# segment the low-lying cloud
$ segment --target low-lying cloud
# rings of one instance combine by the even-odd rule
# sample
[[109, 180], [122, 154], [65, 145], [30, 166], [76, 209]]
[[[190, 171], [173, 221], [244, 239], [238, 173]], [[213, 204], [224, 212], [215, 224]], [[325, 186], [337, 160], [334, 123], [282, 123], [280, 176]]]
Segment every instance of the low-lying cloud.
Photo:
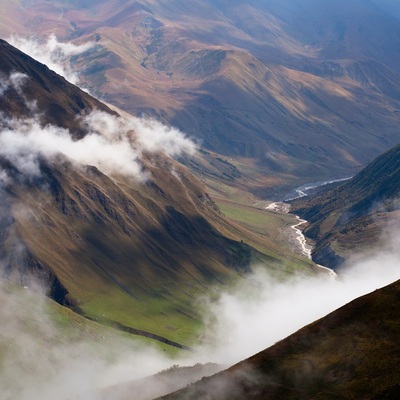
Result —
[[141, 181], [147, 178], [141, 162], [144, 153], [155, 153], [160, 152], [172, 157], [180, 156], [184, 153], [192, 154], [195, 150], [195, 144], [181, 132], [174, 128], [167, 127], [156, 121], [139, 119], [134, 117], [128, 118], [115, 116], [99, 111], [95, 111], [81, 119], [81, 124], [87, 132], [86, 136], [79, 140], [73, 140], [68, 130], [52, 125], [42, 127], [38, 119], [20, 119], [4, 120], [0, 129], [0, 156], [8, 160], [21, 173], [26, 176], [35, 177], [40, 176], [39, 159], [43, 157], [50, 159], [61, 153], [72, 161], [81, 165], [92, 165], [97, 167], [106, 174], [121, 174]]
[[[398, 262], [398, 249], [391, 253], [382, 253], [346, 270], [335, 280], [325, 275], [313, 278], [298, 276], [283, 282], [270, 277], [262, 266], [235, 288], [221, 293], [217, 300], [202, 300], [206, 328], [201, 336], [206, 343], [198, 345], [195, 352], [181, 355], [179, 359], [169, 359], [165, 353], [147, 345], [123, 342], [100, 336], [97, 344], [87, 340], [70, 341], [60, 337], [60, 333], [54, 326], [43, 304], [27, 292], [26, 297], [3, 289], [0, 284], [0, 296], [3, 306], [0, 310], [0, 345], [3, 349], [1, 364], [0, 384], [6, 399], [17, 399], [49, 400], [57, 396], [60, 400], [110, 398], [122, 400], [132, 395], [131, 386], [112, 386], [119, 383], [141, 379], [173, 365], [192, 365], [198, 362], [216, 362], [226, 366], [248, 357], [266, 348], [302, 327], [360, 296], [392, 282], [400, 278], [400, 268]], [[153, 387], [142, 391], [143, 397], [135, 391], [135, 400], [151, 399], [150, 393], [163, 394], [171, 385], [164, 382], [157, 386], [158, 379], [148, 380]], [[174, 376], [174, 387], [186, 386], [188, 382], [179, 379], [179, 374]], [[36, 326], [34, 320], [41, 323]], [[46, 349], [43, 353], [44, 341]]]
[[262, 266], [257, 268], [253, 275], [239, 284], [234, 290], [222, 293], [216, 301], [206, 301], [207, 307], [210, 311], [204, 315], [207, 322], [207, 337], [213, 338], [206, 353], [213, 354], [210, 361], [231, 364], [237, 362], [270, 346], [306, 325], [324, 316], [356, 298], [400, 279], [400, 266], [398, 262], [400, 254], [392, 253], [382, 253], [374, 257], [363, 260], [350, 268], [344, 269], [336, 280], [326, 275], [313, 277], [296, 276], [283, 282], [271, 277]]
[[147, 118], [125, 117], [115, 117], [100, 111], [95, 111], [83, 118], [83, 124], [90, 133], [98, 134], [103, 136], [110, 140], [128, 140], [136, 145], [138, 150], [142, 152], [155, 153], [162, 152], [171, 157], [176, 157], [184, 154], [194, 154], [196, 146], [194, 141], [189, 138], [176, 128], [165, 125], [153, 119]]
[[56, 323], [60, 318], [55, 314], [55, 310], [41, 296], [26, 289], [18, 289], [0, 280], [0, 299], [2, 306], [0, 310], [1, 323], [0, 328], [0, 376], [1, 398], [5, 400], [48, 400], [56, 398], [62, 400], [78, 399], [83, 400], [99, 400], [101, 388], [132, 377], [143, 377], [170, 366], [171, 362], [161, 353], [149, 345], [145, 347], [139, 342], [130, 341], [115, 337], [105, 329], [98, 330], [95, 326], [86, 329], [85, 339], [73, 336], [79, 332], [66, 325], [65, 332], [61, 329], [62, 325]]
[[78, 85], [80, 81], [78, 72], [72, 67], [70, 61], [71, 57], [81, 54], [91, 49], [96, 44], [92, 42], [79, 45], [74, 44], [69, 42], [65, 43], [59, 42], [56, 36], [53, 34], [46, 38], [41, 38], [34, 36], [29, 36], [27, 37], [15, 35], [11, 36], [8, 40], [9, 43], [38, 61], [46, 65], [52, 70], [65, 78], [71, 83]]
[[15, 89], [19, 94], [22, 94], [22, 90], [25, 83], [28, 78], [29, 77], [25, 74], [18, 72], [13, 72], [15, 73], [11, 73], [9, 77], [7, 78], [0, 79], [0, 96], [2, 96], [7, 89], [11, 87]]

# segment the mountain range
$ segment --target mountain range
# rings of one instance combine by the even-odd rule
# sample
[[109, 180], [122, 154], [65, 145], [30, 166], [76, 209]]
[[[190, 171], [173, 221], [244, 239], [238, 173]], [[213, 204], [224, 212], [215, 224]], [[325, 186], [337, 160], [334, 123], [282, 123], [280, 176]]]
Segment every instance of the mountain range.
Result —
[[[83, 82], [98, 96], [135, 115], [150, 115], [174, 125], [200, 140], [204, 149], [224, 155], [245, 174], [250, 169], [262, 174], [276, 175], [275, 186], [288, 188], [293, 182], [306, 179], [315, 180], [329, 176], [341, 177], [353, 173], [398, 142], [399, 92], [399, 39], [400, 24], [397, 1], [318, 1], [314, 0], [252, 1], [214, 1], [200, 0], [188, 3], [182, 0], [164, 1], [113, 1], [89, 2], [32, 0], [19, 3], [4, 2], [0, 33], [5, 38], [12, 34], [44, 36], [54, 32], [62, 41], [94, 44], [90, 49], [73, 59]], [[254, 192], [271, 194], [270, 180], [256, 184], [243, 179]]]

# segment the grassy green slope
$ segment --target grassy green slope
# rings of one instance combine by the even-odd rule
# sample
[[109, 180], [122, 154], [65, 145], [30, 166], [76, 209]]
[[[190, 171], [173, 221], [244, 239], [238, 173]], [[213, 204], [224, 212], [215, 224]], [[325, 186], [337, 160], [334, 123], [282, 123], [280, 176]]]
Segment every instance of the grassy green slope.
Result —
[[2, 350], [3, 357], [7, 346], [5, 340], [12, 340], [7, 335], [16, 333], [7, 332], [6, 328], [8, 324], [14, 324], [22, 331], [26, 331], [31, 336], [32, 340], [39, 342], [44, 346], [46, 345], [46, 334], [52, 336], [52, 341], [64, 344], [83, 341], [89, 343], [94, 347], [99, 346], [99, 348], [109, 341], [120, 341], [126, 344], [131, 343], [132, 347], [135, 343], [150, 343], [146, 338], [134, 337], [134, 341], [131, 336], [114, 329], [89, 320], [77, 314], [67, 307], [63, 306], [43, 295], [38, 288], [31, 289], [22, 287], [13, 283], [8, 280], [0, 279], [0, 294], [3, 304], [7, 304], [7, 310], [2, 311], [2, 319], [3, 325], [1, 330]]
[[[168, 176], [159, 186], [153, 181], [137, 185], [117, 184], [101, 173], [92, 169], [87, 172], [74, 171], [72, 166], [64, 166], [62, 172], [54, 165], [46, 171], [45, 180], [51, 192], [50, 198], [46, 191], [38, 195], [37, 187], [22, 187], [13, 200], [14, 229], [32, 257], [54, 273], [68, 291], [67, 302], [82, 309], [84, 313], [93, 318], [113, 321], [144, 330], [155, 328], [162, 336], [179, 338], [187, 342], [199, 320], [189, 304], [199, 295], [205, 292], [207, 285], [232, 279], [237, 272], [248, 270], [252, 252], [249, 247], [221, 235], [196, 208], [194, 200], [199, 202], [197, 207], [206, 209], [199, 191], [186, 193], [179, 180], [164, 171], [163, 177]], [[6, 255], [12, 252], [12, 244], [6, 241], [2, 252]], [[219, 214], [210, 207], [209, 213], [217, 219]], [[176, 198], [168, 198], [172, 187]], [[28, 213], [20, 213], [21, 208], [28, 209]]]
[[[136, 360], [141, 357], [151, 357], [156, 354], [173, 357], [181, 353], [174, 347], [138, 336], [134, 336], [89, 320], [45, 297], [37, 287], [33, 290], [21, 287], [6, 280], [0, 279], [0, 299], [2, 306], [0, 313], [0, 379], [1, 395], [3, 399], [42, 398], [54, 398], [54, 393], [63, 398], [86, 398], [96, 392], [96, 398], [100, 398], [100, 387], [105, 384], [104, 379], [114, 375], [113, 369], [126, 367], [132, 359]], [[117, 374], [117, 379], [125, 379]], [[83, 386], [80, 376], [85, 380]]]
[[[313, 272], [311, 264], [292, 254], [288, 246], [274, 244], [273, 238], [268, 238], [268, 231], [277, 232], [282, 221], [272, 220], [264, 210], [231, 204], [228, 214], [235, 222], [224, 217], [198, 181], [177, 163], [161, 157], [147, 166], [153, 177], [145, 183], [128, 182], [122, 177], [113, 180], [94, 168], [77, 169], [67, 162], [42, 164], [42, 181], [33, 185], [29, 183], [10, 187], [7, 199], [13, 219], [4, 219], [2, 227], [3, 241], [0, 247], [3, 261], [10, 279], [28, 282], [30, 277], [45, 276], [45, 283], [52, 287], [50, 295], [56, 293], [58, 301], [69, 305], [89, 317], [108, 324], [115, 322], [124, 326], [144, 330], [185, 345], [193, 344], [193, 335], [202, 325], [195, 307], [196, 300], [214, 286], [228, 284], [250, 271], [252, 265], [262, 263], [273, 273], [283, 275], [296, 271]], [[22, 250], [15, 250], [16, 239], [24, 244]], [[23, 265], [19, 264], [22, 255]]]

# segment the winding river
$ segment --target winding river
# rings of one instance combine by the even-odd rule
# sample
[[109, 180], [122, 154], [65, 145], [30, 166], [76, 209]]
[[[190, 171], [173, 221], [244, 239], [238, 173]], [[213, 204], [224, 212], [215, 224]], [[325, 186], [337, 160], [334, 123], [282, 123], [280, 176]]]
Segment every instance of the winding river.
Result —
[[[307, 196], [308, 192], [319, 187], [327, 185], [332, 183], [345, 181], [351, 178], [342, 178], [340, 179], [320, 182], [303, 185], [295, 189], [294, 191], [297, 195], [297, 196], [286, 199], [282, 202], [276, 202], [269, 204], [266, 208], [266, 210], [270, 211], [286, 213], [290, 213], [290, 205], [284, 202]], [[312, 260], [312, 247], [307, 243], [306, 238], [303, 233], [301, 228], [307, 221], [303, 219], [296, 215], [297, 222], [291, 226], [295, 233], [295, 239], [302, 254], [311, 260]], [[336, 278], [337, 274], [331, 269], [318, 264], [316, 264], [318, 268], [322, 269], [327, 271], [331, 277]]]
[[317, 182], [313, 183], [305, 184], [293, 190], [297, 194], [293, 197], [287, 198], [283, 201], [289, 201], [308, 196], [309, 192], [314, 189], [334, 183], [341, 182], [351, 179], [351, 177], [345, 177], [347, 178], [342, 178], [333, 180]]

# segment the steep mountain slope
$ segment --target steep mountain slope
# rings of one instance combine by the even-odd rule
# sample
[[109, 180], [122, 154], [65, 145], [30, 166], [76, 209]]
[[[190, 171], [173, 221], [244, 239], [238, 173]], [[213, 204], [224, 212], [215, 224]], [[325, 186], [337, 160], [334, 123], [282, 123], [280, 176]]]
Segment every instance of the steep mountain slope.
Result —
[[25, 118], [35, 116], [40, 111], [39, 119], [42, 124], [54, 124], [70, 130], [75, 139], [83, 136], [83, 131], [76, 122], [77, 115], [84, 112], [88, 113], [95, 109], [113, 113], [106, 105], [74, 86], [69, 84], [64, 78], [53, 73], [44, 65], [29, 57], [5, 41], [0, 39], [0, 51], [2, 57], [0, 75], [0, 108], [3, 118]]
[[12, 33], [44, 35], [54, 32], [64, 40], [73, 40], [77, 43], [92, 41], [96, 46], [73, 59], [90, 90], [122, 108], [137, 115], [146, 114], [174, 124], [184, 131], [201, 139], [205, 148], [230, 157], [239, 158], [244, 171], [246, 166], [279, 175], [278, 184], [286, 180], [304, 179], [311, 180], [325, 176], [342, 176], [361, 167], [399, 141], [398, 127], [400, 103], [399, 68], [399, 42], [400, 21], [393, 16], [392, 5], [362, 0], [347, 1], [215, 1], [199, 0], [188, 3], [182, 0], [164, 1], [116, 1], [86, 2], [33, 0], [19, 7], [4, 1], [5, 11], [0, 32], [5, 37]]
[[162, 399], [213, 399], [217, 400], [230, 399], [334, 399], [395, 399], [400, 394], [399, 381], [399, 363], [398, 338], [400, 327], [398, 310], [400, 298], [400, 281], [355, 300], [318, 321], [304, 328], [266, 350], [212, 377], [203, 379], [185, 389], [164, 397]]
[[398, 226], [400, 204], [399, 200], [400, 182], [400, 146], [398, 145], [376, 159], [353, 178], [340, 186], [306, 198], [295, 200], [292, 205], [293, 212], [297, 213], [309, 221], [310, 225], [305, 230], [305, 234], [316, 241], [316, 247], [313, 254], [315, 260], [325, 265], [336, 267], [354, 251], [362, 252], [373, 247], [377, 248], [388, 241], [392, 230]]
[[[165, 338], [188, 343], [200, 322], [193, 305], [194, 298], [208, 290], [210, 286], [228, 283], [250, 269], [253, 262], [265, 262], [271, 270], [279, 272], [299, 268], [312, 273], [312, 265], [290, 253], [277, 252], [273, 246], [263, 254], [245, 242], [259, 244], [263, 239], [226, 219], [206, 192], [202, 183], [189, 173], [187, 169], [168, 156], [168, 149], [188, 145], [187, 140], [173, 130], [165, 130], [151, 121], [131, 120], [131, 125], [99, 102], [70, 84], [42, 65], [2, 42], [0, 56], [8, 61], [0, 66], [5, 77], [0, 98], [6, 109], [0, 121], [0, 191], [1, 199], [0, 238], [0, 254], [3, 276], [26, 286], [45, 285], [50, 296], [61, 304], [66, 304], [90, 318], [113, 324], [132, 333], [140, 331], [147, 336], [149, 331]], [[54, 104], [61, 110], [60, 127], [52, 123], [59, 117], [51, 111]], [[22, 83], [14, 78], [26, 73]], [[78, 103], [79, 115], [73, 114]], [[24, 81], [29, 89], [26, 95]]]

